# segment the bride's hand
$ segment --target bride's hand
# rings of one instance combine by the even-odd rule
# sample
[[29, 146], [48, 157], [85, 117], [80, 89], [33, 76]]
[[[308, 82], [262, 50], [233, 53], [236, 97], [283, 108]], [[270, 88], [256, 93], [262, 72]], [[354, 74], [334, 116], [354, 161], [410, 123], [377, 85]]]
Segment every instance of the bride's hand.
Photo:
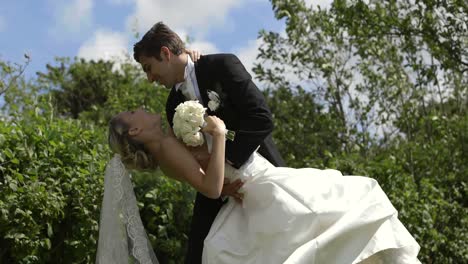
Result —
[[219, 118], [215, 116], [206, 116], [205, 119], [206, 124], [202, 129], [201, 131], [209, 134], [213, 136], [225, 136], [226, 132], [226, 127], [223, 121]]
[[197, 50], [194, 50], [186, 49], [185, 52], [186, 53], [188, 54], [193, 62], [197, 62], [201, 55], [201, 52]]

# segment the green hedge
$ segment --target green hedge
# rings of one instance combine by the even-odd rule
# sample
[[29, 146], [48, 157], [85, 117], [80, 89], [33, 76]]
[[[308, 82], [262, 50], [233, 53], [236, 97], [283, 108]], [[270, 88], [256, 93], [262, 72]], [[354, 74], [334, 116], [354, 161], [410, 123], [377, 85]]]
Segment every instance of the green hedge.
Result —
[[[103, 172], [110, 155], [106, 142], [107, 130], [86, 124], [78, 120], [55, 118], [46, 113], [37, 113], [0, 123], [0, 202], [0, 263], [94, 263], [98, 234], [98, 224], [103, 192]], [[142, 217], [157, 254], [163, 263], [180, 263], [185, 255], [186, 234], [192, 210], [193, 192], [188, 186], [168, 179], [158, 172], [154, 174], [135, 174], [133, 178], [136, 194], [140, 203]]]
[[52, 261], [57, 263], [92, 262], [98, 230], [99, 207], [103, 190], [103, 181], [102, 172], [109, 154], [103, 142], [102, 130], [97, 130], [93, 127], [86, 127], [78, 121], [52, 118], [45, 113], [37, 113], [27, 117], [16, 118], [0, 124], [0, 201], [0, 219], [1, 259], [3, 263], [40, 263]]

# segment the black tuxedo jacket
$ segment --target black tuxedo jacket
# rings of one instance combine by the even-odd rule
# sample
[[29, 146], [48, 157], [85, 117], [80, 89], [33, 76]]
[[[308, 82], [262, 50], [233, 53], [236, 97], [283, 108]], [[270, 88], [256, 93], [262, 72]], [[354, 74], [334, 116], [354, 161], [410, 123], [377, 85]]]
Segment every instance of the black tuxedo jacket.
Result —
[[[203, 105], [207, 107], [209, 100], [208, 95], [208, 91], [214, 91], [220, 96], [220, 106], [214, 111], [208, 110], [208, 114], [215, 115], [224, 121], [228, 129], [236, 132], [235, 141], [226, 140], [226, 159], [236, 168], [241, 167], [254, 151], [260, 146], [259, 153], [267, 159], [274, 165], [279, 166], [285, 166], [284, 162], [272, 141], [270, 135], [274, 127], [270, 112], [267, 106], [263, 95], [252, 81], [250, 75], [236, 56], [231, 54], [216, 54], [202, 56], [195, 64], [195, 71], [200, 92], [203, 101]], [[177, 105], [185, 101], [185, 97], [179, 92], [172, 89], [169, 95], [166, 105], [166, 110], [167, 118], [172, 128], [174, 122], [172, 122]]]

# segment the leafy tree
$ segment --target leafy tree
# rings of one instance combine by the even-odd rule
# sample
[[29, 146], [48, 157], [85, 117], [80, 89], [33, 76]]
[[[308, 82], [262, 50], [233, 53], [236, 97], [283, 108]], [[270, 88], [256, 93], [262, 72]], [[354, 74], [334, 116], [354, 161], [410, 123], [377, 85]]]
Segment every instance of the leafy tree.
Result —
[[[346, 174], [368, 175], [377, 179], [399, 211], [404, 223], [422, 246], [420, 257], [424, 263], [457, 263], [461, 260], [468, 260], [466, 235], [468, 218], [466, 202], [466, 163], [467, 149], [466, 144], [468, 92], [467, 63], [467, 9], [464, 1], [387, 1], [335, 0], [328, 10], [306, 5], [302, 0], [272, 0], [273, 11], [278, 19], [284, 19], [286, 26], [285, 34], [262, 31], [260, 36], [264, 41], [259, 57], [261, 64], [256, 65], [255, 72], [272, 90], [288, 88], [292, 90], [298, 85], [309, 94], [317, 108], [323, 109], [323, 116], [333, 117], [333, 122], [320, 122], [323, 131], [335, 131], [338, 142], [342, 143], [342, 152], [335, 143], [330, 145], [331, 157], [328, 161], [328, 166], [336, 167]], [[315, 121], [306, 115], [290, 122], [298, 124]], [[310, 144], [311, 140], [295, 136], [297, 146]], [[288, 138], [288, 133], [275, 134], [280, 142]], [[280, 111], [289, 111], [275, 107], [275, 116]], [[309, 160], [307, 154], [295, 158]], [[308, 112], [303, 109], [295, 112]]]
[[144, 107], [150, 111], [163, 113], [166, 98], [168, 94], [168, 90], [161, 87], [156, 88], [142, 77], [142, 71], [128, 60], [123, 61], [119, 63], [111, 61], [88, 61], [76, 58], [73, 61], [67, 58], [57, 58], [57, 66], [48, 65], [45, 73], [38, 72], [37, 86], [41, 90], [52, 95], [54, 105], [58, 113], [65, 117], [80, 118], [90, 121], [102, 126], [106, 126], [111, 117], [119, 112]]
[[332, 156], [332, 153], [340, 153], [342, 148], [342, 142], [339, 141], [339, 136], [341, 125], [333, 115], [324, 111], [324, 107], [316, 103], [314, 95], [305, 91], [300, 86], [293, 90], [286, 87], [281, 86], [275, 89], [268, 89], [264, 91], [268, 104], [272, 112], [275, 128], [273, 132], [273, 136], [280, 151], [288, 166], [295, 167], [312, 167], [323, 168], [329, 166], [328, 162]]
[[23, 65], [19, 64], [13, 64], [0, 60], [0, 96], [6, 92], [12, 85], [16, 85], [18, 77], [19, 78], [20, 78], [27, 67], [30, 61], [30, 58], [28, 54], [24, 54], [24, 56], [26, 60], [24, 64]]
[[[299, 84], [308, 91], [314, 93], [317, 99], [338, 118], [347, 129], [341, 137], [345, 141], [367, 145], [370, 140], [360, 132], [374, 133], [382, 129], [387, 137], [396, 133], [391, 123], [399, 116], [413, 112], [424, 99], [432, 98], [438, 101], [444, 101], [451, 97], [466, 96], [467, 82], [466, 74], [467, 66], [467, 37], [466, 6], [463, 1], [420, 1], [416, 3], [409, 1], [348, 1], [342, 0], [334, 1], [330, 9], [324, 10], [310, 7], [300, 0], [273, 0], [272, 5], [277, 19], [286, 19], [286, 36], [273, 32], [262, 31], [260, 35], [266, 43], [260, 48], [260, 59], [267, 62], [255, 66], [259, 78], [279, 87], [282, 82], [293, 87]], [[361, 138], [353, 139], [356, 135]]]

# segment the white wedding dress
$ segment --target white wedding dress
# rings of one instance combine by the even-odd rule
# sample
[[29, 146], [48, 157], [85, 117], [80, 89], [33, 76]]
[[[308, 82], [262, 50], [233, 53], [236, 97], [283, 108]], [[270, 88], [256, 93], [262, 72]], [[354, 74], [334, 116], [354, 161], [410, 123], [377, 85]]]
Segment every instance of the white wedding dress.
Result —
[[242, 205], [231, 199], [221, 208], [205, 240], [203, 254], [203, 264], [295, 263], [313, 264], [390, 263], [420, 263], [417, 258], [420, 247], [397, 217], [397, 212], [377, 182], [371, 178], [356, 176], [343, 176], [339, 171], [331, 170], [280, 168], [275, 167], [255, 152], [246, 164], [237, 170], [226, 164], [225, 177], [232, 181], [239, 178], [246, 182], [241, 190], [245, 193]]

